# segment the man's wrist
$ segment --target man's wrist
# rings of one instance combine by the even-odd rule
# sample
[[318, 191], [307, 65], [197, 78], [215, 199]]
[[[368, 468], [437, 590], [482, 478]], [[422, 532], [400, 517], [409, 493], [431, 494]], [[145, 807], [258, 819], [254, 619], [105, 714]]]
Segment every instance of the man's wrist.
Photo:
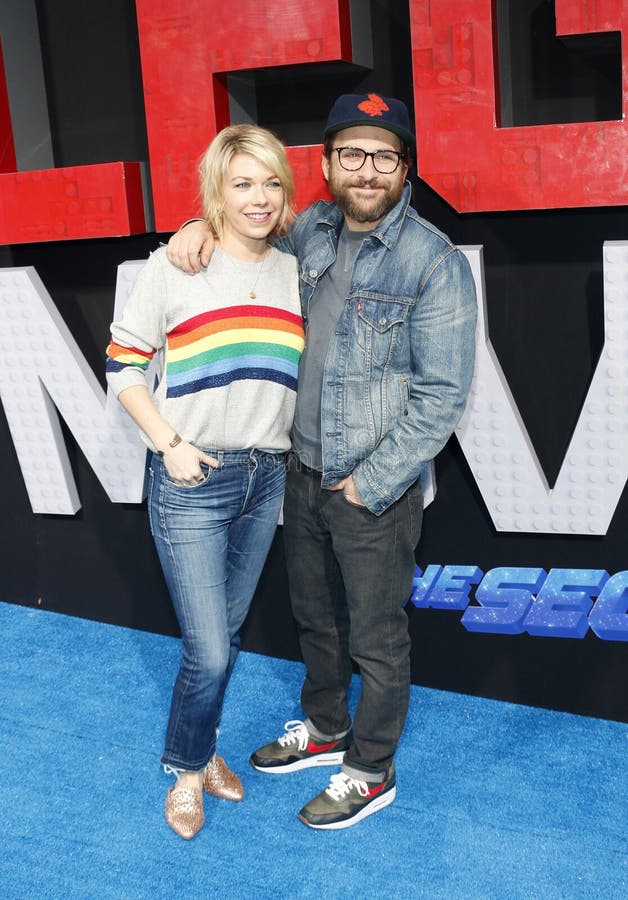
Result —
[[189, 225], [196, 222], [201, 222], [205, 223], [207, 221], [201, 217], [194, 217], [196, 218], [191, 218], [183, 222], [179, 227], [178, 231], [182, 230]]

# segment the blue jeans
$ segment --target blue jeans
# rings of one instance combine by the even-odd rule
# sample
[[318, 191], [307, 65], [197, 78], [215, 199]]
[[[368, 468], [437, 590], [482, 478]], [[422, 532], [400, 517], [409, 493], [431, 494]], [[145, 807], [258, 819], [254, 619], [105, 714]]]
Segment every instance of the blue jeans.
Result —
[[354, 741], [345, 754], [344, 767], [381, 778], [388, 771], [407, 717], [410, 685], [410, 642], [405, 604], [410, 596], [415, 568], [414, 550], [421, 531], [423, 500], [419, 482], [414, 483], [403, 496], [379, 516], [346, 500], [341, 491], [322, 490], [320, 474], [304, 468], [293, 456], [289, 461], [284, 508], [284, 539], [292, 609], [298, 629], [301, 652], [307, 669], [301, 696], [302, 709], [318, 731], [331, 737], [345, 731], [352, 725], [346, 704], [354, 660], [361, 674], [361, 692], [353, 720]]
[[228, 452], [206, 449], [207, 453], [220, 460], [218, 469], [202, 467], [207, 479], [199, 485], [181, 487], [171, 480], [160, 456], [153, 454], [149, 474], [149, 493], [148, 504], [151, 530], [182, 634], [182, 659], [173, 691], [162, 764], [190, 771], [201, 771], [214, 754], [224, 695], [240, 646], [239, 632], [248, 610], [276, 529], [285, 486], [285, 454], [269, 454], [255, 450]]

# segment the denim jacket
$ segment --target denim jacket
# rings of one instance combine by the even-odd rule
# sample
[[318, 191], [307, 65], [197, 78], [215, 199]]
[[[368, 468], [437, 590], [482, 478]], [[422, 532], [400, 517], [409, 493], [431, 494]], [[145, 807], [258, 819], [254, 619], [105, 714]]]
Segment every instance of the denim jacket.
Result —
[[[416, 481], [425, 465], [445, 446], [463, 412], [474, 368], [476, 301], [473, 277], [466, 257], [441, 232], [417, 214], [410, 204], [410, 184], [406, 184], [400, 201], [365, 240], [356, 259], [347, 300], [330, 343], [324, 368], [321, 421], [323, 470], [322, 487], [329, 487], [353, 472], [355, 485], [367, 509], [380, 515]], [[310, 305], [317, 302], [316, 284], [335, 259], [343, 215], [336, 204], [320, 200], [297, 217], [288, 237], [279, 242], [280, 248], [297, 254], [299, 265], [301, 300], [306, 329]]]

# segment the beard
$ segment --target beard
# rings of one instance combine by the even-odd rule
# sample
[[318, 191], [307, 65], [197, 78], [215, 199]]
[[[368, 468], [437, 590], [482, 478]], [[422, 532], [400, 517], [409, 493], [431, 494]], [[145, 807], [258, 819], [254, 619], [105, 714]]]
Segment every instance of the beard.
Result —
[[[377, 223], [394, 208], [401, 198], [404, 186], [405, 178], [398, 179], [396, 182], [382, 181], [378, 179], [363, 179], [357, 178], [350, 184], [341, 182], [334, 174], [330, 173], [328, 187], [332, 196], [343, 213], [354, 222], [362, 224]], [[366, 184], [379, 190], [370, 198], [362, 196], [354, 197], [351, 193], [351, 188], [365, 186]]]

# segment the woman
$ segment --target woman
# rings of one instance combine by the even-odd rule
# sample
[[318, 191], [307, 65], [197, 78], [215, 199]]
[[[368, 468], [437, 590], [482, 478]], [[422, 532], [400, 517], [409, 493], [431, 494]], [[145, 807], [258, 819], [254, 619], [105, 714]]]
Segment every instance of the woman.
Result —
[[[286, 232], [295, 187], [282, 144], [269, 132], [254, 125], [226, 127], [210, 144], [200, 163], [201, 202], [218, 246], [207, 269], [193, 279], [168, 264], [164, 247], [154, 252], [139, 275], [121, 321], [112, 323], [107, 365], [108, 382], [138, 426], [151, 451], [148, 504], [151, 529], [182, 633], [182, 658], [173, 693], [162, 762], [166, 772], [177, 776], [167, 795], [165, 813], [169, 826], [184, 839], [192, 838], [204, 824], [202, 790], [225, 799], [240, 800], [243, 796], [242, 782], [216, 753], [216, 740], [225, 690], [239, 649], [239, 635], [275, 531], [283, 495], [286, 456], [294, 411], [298, 364], [304, 341], [294, 257], [269, 246], [268, 239]], [[163, 375], [152, 399], [146, 384], [146, 369], [155, 352], [161, 357]]]

